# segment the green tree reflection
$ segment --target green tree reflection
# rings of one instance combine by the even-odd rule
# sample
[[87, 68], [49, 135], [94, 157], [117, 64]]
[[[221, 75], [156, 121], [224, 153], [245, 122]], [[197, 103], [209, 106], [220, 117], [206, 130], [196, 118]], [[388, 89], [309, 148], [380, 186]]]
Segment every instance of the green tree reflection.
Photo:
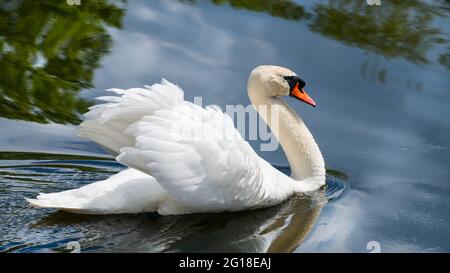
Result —
[[10, 119], [17, 119], [45, 123], [50, 122], [75, 124], [79, 122], [79, 114], [85, 112], [90, 102], [76, 96], [81, 89], [91, 87], [95, 68], [99, 67], [99, 61], [110, 49], [112, 41], [106, 30], [107, 26], [120, 28], [124, 10], [121, 6], [121, 2], [111, 2], [106, 0], [88, 1], [83, 1], [80, 6], [70, 6], [64, 1], [48, 1], [44, 0], [24, 1], [1, 1], [0, 3], [0, 116]]
[[395, 0], [390, 1], [384, 5], [377, 7], [367, 5], [365, 1], [343, 0], [331, 0], [327, 5], [319, 4], [315, 6], [313, 19], [310, 23], [311, 30], [353, 46], [356, 46], [389, 58], [402, 58], [415, 63], [426, 64], [430, 62], [426, 55], [433, 46], [447, 43], [442, 29], [433, 25], [433, 20], [437, 17], [448, 16], [445, 7], [449, 3], [440, 0], [440, 4], [431, 4], [427, 1], [413, 0], [409, 1]]
[[217, 5], [222, 5], [228, 2], [233, 8], [240, 9], [244, 9], [259, 12], [265, 12], [273, 16], [282, 18], [290, 20], [297, 20], [304, 19], [309, 17], [309, 15], [303, 7], [289, 0], [212, 0], [213, 3]]
[[[243, 0], [210, 0], [217, 5], [223, 5], [227, 2], [231, 7], [264, 13], [290, 20], [304, 19], [312, 31], [349, 45], [358, 47], [372, 53], [378, 54], [387, 58], [403, 58], [409, 61], [420, 64], [427, 64], [433, 62], [440, 64], [444, 67], [449, 68], [449, 49], [444, 47], [449, 43], [447, 34], [433, 23], [435, 19], [448, 17], [450, 0], [437, 0], [433, 1], [419, 0], [406, 1], [402, 0], [394, 0], [386, 1], [380, 6], [370, 6], [363, 0], [329, 0], [326, 4], [322, 1], [317, 1], [310, 10], [302, 6], [300, 1], [284, 0], [264, 0], [260, 1], [254, 0], [247, 1]], [[431, 62], [428, 55], [432, 48], [441, 45], [444, 49]], [[386, 76], [386, 71], [379, 71], [379, 77], [382, 81]]]

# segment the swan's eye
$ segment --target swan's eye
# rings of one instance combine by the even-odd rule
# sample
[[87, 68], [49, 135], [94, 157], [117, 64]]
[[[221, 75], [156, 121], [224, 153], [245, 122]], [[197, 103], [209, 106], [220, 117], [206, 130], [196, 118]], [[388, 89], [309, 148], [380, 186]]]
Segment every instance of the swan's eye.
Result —
[[303, 91], [304, 86], [305, 88], [306, 83], [301, 79], [297, 76], [284, 76], [283, 78], [287, 81], [290, 87], [291, 92], [297, 84], [300, 91]]

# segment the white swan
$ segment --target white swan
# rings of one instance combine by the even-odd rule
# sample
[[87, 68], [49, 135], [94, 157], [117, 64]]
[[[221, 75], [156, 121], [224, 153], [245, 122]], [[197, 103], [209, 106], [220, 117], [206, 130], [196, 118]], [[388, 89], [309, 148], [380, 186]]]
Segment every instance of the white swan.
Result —
[[[304, 82], [293, 72], [286, 68], [275, 66], [259, 66], [251, 72], [248, 82], [248, 94], [252, 103], [268, 125], [278, 130], [272, 130], [285, 152], [292, 171], [291, 177], [286, 176], [259, 156], [240, 135], [229, 116], [216, 107], [202, 107], [184, 100], [184, 93], [179, 87], [165, 80], [144, 89], [134, 88], [126, 90], [112, 89], [118, 96], [109, 96], [97, 98], [107, 103], [94, 106], [85, 115], [86, 120], [80, 125], [79, 135], [95, 141], [117, 155], [116, 160], [130, 168], [105, 180], [93, 183], [80, 188], [57, 193], [39, 194], [36, 199], [26, 199], [35, 207], [54, 208], [76, 213], [97, 214], [156, 212], [162, 215], [208, 212], [233, 211], [269, 206], [280, 203], [295, 193], [316, 190], [325, 183], [325, 170], [323, 157], [313, 137], [300, 117], [280, 97], [289, 95], [315, 106], [315, 102], [303, 91]], [[206, 132], [206, 137], [194, 138], [192, 132]]]

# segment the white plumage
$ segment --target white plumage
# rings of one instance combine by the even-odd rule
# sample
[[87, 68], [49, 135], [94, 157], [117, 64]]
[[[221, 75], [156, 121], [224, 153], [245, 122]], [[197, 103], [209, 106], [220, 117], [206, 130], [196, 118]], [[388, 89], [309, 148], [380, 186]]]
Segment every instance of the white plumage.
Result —
[[79, 188], [56, 193], [42, 194], [38, 195], [36, 199], [27, 199], [30, 203], [36, 206], [44, 208], [54, 208], [76, 213], [91, 214], [120, 213], [137, 213], [157, 210], [162, 201], [168, 198], [167, 194], [163, 188], [158, 184], [154, 178], [135, 169], [130, 168], [112, 176], [105, 180], [96, 182]]
[[[304, 192], [314, 190], [324, 183], [323, 163], [315, 167], [314, 176], [305, 178], [300, 181], [290, 178], [273, 167], [255, 152], [234, 127], [233, 120], [219, 108], [214, 106], [204, 108], [184, 100], [183, 91], [175, 85], [163, 79], [161, 83], [143, 88], [134, 88], [126, 90], [110, 89], [120, 96], [106, 96], [97, 98], [105, 103], [91, 107], [79, 129], [79, 135], [95, 141], [116, 155], [116, 160], [130, 168], [104, 180], [76, 189], [57, 193], [41, 194], [35, 199], [27, 199], [31, 204], [38, 207], [55, 208], [77, 213], [103, 214], [122, 213], [157, 212], [163, 215], [203, 212], [233, 211], [273, 205], [281, 202], [296, 192]], [[308, 158], [311, 158], [311, 151], [307, 150]], [[321, 156], [313, 162], [323, 161]], [[312, 155], [317, 157], [313, 148]]]

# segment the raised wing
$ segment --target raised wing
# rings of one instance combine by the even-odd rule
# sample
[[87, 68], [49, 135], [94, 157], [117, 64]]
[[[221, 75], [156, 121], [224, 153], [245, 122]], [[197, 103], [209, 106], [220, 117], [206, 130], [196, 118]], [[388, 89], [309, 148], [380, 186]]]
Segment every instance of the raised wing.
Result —
[[184, 93], [180, 88], [164, 79], [161, 83], [150, 86], [145, 86], [145, 88], [134, 88], [125, 90], [119, 89], [110, 89], [108, 90], [121, 96], [104, 96], [96, 99], [106, 102], [91, 107], [89, 112], [85, 114], [85, 120], [80, 125], [78, 135], [90, 139], [106, 148], [114, 154], [118, 154], [122, 147], [134, 145], [134, 137], [124, 134], [124, 131], [133, 123], [139, 120], [144, 116], [148, 115], [152, 115], [154, 111], [172, 107], [184, 101]]
[[124, 133], [135, 138], [134, 145], [120, 149], [120, 154], [116, 159], [127, 166], [138, 169], [153, 176], [164, 189], [179, 202], [194, 211], [200, 212], [204, 211], [239, 210], [251, 207], [267, 206], [281, 202], [289, 195], [293, 193], [290, 179], [259, 157], [234, 127], [233, 120], [217, 107], [209, 107], [203, 108], [189, 102], [183, 102], [172, 107], [154, 111], [151, 115], [147, 115], [128, 128]]

